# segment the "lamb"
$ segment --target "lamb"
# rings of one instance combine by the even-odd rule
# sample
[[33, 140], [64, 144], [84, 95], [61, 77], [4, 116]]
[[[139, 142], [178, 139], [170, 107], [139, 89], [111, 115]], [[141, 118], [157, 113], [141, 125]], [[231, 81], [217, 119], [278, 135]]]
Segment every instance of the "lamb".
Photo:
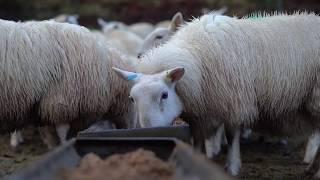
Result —
[[122, 52], [126, 54], [131, 56], [136, 57], [138, 53], [138, 48], [141, 46], [142, 42], [142, 38], [132, 32], [128, 31], [123, 23], [118, 22], [114, 22], [106, 23], [107, 22], [101, 23], [101, 19], [98, 19], [98, 23], [101, 25], [103, 33], [111, 45], [112, 44], [116, 47]]
[[138, 120], [142, 127], [153, 126], [165, 126], [170, 124], [172, 120], [182, 112], [191, 126], [196, 145], [200, 146], [204, 138], [208, 138], [218, 126], [224, 123], [229, 146], [226, 167], [229, 172], [234, 175], [238, 175], [241, 165], [239, 140], [240, 136], [240, 127], [254, 127], [268, 129], [274, 128], [274, 132], [281, 132], [309, 134], [319, 128], [318, 114], [319, 84], [318, 75], [320, 48], [320, 18], [313, 14], [297, 13], [292, 15], [280, 14], [262, 16], [258, 15], [250, 18], [239, 19], [223, 16], [205, 15], [181, 28], [166, 44], [152, 50], [142, 57], [141, 62], [137, 68], [138, 74], [117, 69], [116, 73], [125, 79], [129, 79], [134, 82], [130, 95], [136, 109]]
[[[72, 127], [85, 125], [98, 118], [103, 116], [115, 119], [116, 126], [126, 127], [129, 116], [125, 115], [129, 112], [129, 103], [123, 99], [128, 92], [128, 85], [119, 81], [119, 78], [112, 73], [111, 67], [117, 65], [133, 70], [133, 68], [123, 55], [116, 50], [106, 46], [107, 42], [103, 39], [99, 39], [95, 36], [87, 29], [81, 26], [55, 22], [51, 21], [17, 23], [9, 21], [0, 20], [0, 28], [3, 33], [0, 34], [2, 51], [0, 61], [1, 74], [0, 81], [1, 86], [0, 101], [0, 117], [2, 124], [0, 128], [0, 133], [5, 133], [21, 128], [26, 125], [54, 125], [58, 127], [68, 124]], [[66, 127], [60, 131], [60, 137], [67, 137], [64, 133], [68, 132]]]

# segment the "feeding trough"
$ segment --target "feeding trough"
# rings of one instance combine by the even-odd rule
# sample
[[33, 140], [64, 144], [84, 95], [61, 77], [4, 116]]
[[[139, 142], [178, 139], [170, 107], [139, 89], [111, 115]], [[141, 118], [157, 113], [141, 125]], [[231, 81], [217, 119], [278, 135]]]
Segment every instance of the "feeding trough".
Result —
[[125, 129], [113, 129], [96, 132], [84, 131], [78, 133], [78, 137], [150, 137], [164, 137], [175, 138], [185, 142], [190, 143], [191, 137], [191, 135], [190, 130], [188, 125], [184, 125], [182, 126], [175, 126], [161, 127], [145, 128]]
[[27, 168], [18, 172], [11, 176], [6, 177], [7, 180], [22, 180], [26, 179], [39, 180], [51, 180], [59, 178], [63, 170], [77, 167], [82, 157], [87, 154], [92, 152], [98, 155], [102, 158], [108, 157], [114, 154], [121, 154], [134, 151], [140, 148], [154, 152], [157, 157], [165, 161], [168, 161], [176, 165], [176, 169], [177, 179], [187, 179], [187, 178], [204, 180], [215, 179], [223, 180], [228, 179], [234, 179], [228, 175], [218, 166], [209, 162], [202, 155], [196, 154], [190, 146], [175, 138], [149, 138], [139, 137], [141, 138], [123, 137], [112, 138], [104, 137], [80, 137], [71, 140], [66, 144], [59, 147], [45, 156], [40, 160]]

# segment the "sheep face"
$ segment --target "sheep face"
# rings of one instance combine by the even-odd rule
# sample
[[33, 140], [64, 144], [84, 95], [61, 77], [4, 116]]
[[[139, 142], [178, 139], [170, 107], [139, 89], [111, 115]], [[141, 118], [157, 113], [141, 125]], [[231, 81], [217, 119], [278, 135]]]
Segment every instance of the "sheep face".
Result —
[[141, 58], [144, 53], [149, 50], [153, 48], [155, 48], [168, 41], [173, 34], [178, 30], [178, 27], [185, 23], [185, 22], [181, 13], [179, 12], [177, 12], [173, 17], [168, 27], [166, 28], [160, 27], [156, 29], [147, 36], [144, 41], [140, 51], [138, 54], [138, 58]]
[[183, 109], [183, 106], [180, 99], [176, 93], [175, 88], [176, 83], [181, 79], [184, 73], [184, 68], [176, 68], [166, 71], [162, 72], [158, 74], [148, 75], [134, 73], [117, 69], [115, 70], [119, 76], [126, 80], [133, 82], [134, 84], [130, 92], [129, 100], [133, 103], [136, 114], [137, 121], [141, 127], [156, 127], [167, 126], [171, 125], [174, 119], [180, 115]]
[[172, 33], [174, 32], [167, 28], [157, 28], [146, 37], [145, 40], [144, 40], [138, 55], [138, 58], [141, 58], [144, 53], [149, 50], [153, 48], [157, 47], [162, 44], [163, 44], [169, 40], [171, 35], [174, 34]]

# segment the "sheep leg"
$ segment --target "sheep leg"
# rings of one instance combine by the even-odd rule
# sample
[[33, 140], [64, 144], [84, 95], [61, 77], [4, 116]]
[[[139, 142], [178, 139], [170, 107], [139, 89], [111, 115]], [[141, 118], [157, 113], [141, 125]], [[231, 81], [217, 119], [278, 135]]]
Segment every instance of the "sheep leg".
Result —
[[306, 149], [304, 158], [303, 162], [309, 164], [312, 162], [316, 155], [320, 144], [320, 133], [318, 132], [315, 133], [310, 136], [309, 137]]
[[16, 130], [12, 133], [11, 132], [10, 139], [10, 146], [14, 149], [16, 149], [21, 142], [23, 142], [19, 139], [19, 135], [22, 139], [21, 132]]
[[317, 172], [314, 174], [314, 178], [316, 179], [320, 179], [320, 153], [319, 148], [317, 152], [316, 151], [316, 155], [315, 157], [312, 161], [310, 165], [308, 166], [307, 171], [308, 173], [312, 173]]
[[53, 148], [57, 146], [57, 143], [55, 135], [53, 134], [55, 131], [52, 132], [52, 128], [54, 127], [45, 126], [43, 127], [39, 127], [38, 130], [41, 138], [44, 144], [47, 146], [48, 150], [52, 150]]
[[17, 131], [17, 135], [18, 137], [17, 136], [18, 140], [19, 143], [23, 143], [24, 141], [21, 131]]
[[[310, 98], [309, 102], [306, 103], [306, 107], [307, 109], [314, 118], [318, 121], [320, 117], [320, 105], [319, 107], [320, 101], [320, 79], [317, 75], [316, 83], [311, 95]], [[315, 178], [320, 179], [320, 152], [319, 147], [316, 153], [316, 155], [311, 162], [309, 165], [307, 169], [307, 172], [312, 172], [310, 173], [316, 172], [316, 174], [314, 176]], [[315, 136], [310, 138], [314, 140], [316, 142], [315, 145], [317, 145], [318, 137], [317, 132]], [[315, 124], [317, 125], [316, 128], [319, 128], [319, 124]], [[311, 153], [310, 153], [312, 157], [312, 152], [313, 151], [310, 151]], [[305, 160], [309, 160], [308, 158]], [[314, 145], [309, 145], [312, 146]]]
[[225, 138], [224, 133], [224, 125], [222, 124], [217, 130], [215, 135], [211, 136], [210, 138], [205, 140], [205, 142], [206, 154], [208, 158], [213, 158], [218, 155], [221, 149], [223, 139]]
[[232, 128], [225, 128], [227, 140], [229, 142], [228, 147], [228, 152], [226, 165], [225, 167], [230, 174], [234, 176], [238, 175], [241, 167], [240, 145], [240, 136], [241, 132], [240, 128], [230, 129]]
[[249, 137], [252, 133], [252, 129], [248, 128], [244, 128], [242, 133], [241, 137], [245, 139], [248, 139]]
[[67, 134], [70, 128], [70, 125], [68, 124], [63, 124], [56, 126], [56, 130], [59, 137], [60, 141], [61, 144], [65, 144], [67, 141]]

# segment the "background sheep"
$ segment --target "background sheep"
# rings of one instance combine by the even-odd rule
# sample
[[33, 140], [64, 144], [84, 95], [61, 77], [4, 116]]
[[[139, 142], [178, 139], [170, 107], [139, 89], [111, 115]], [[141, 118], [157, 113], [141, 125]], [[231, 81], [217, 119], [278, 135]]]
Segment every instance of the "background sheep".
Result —
[[171, 24], [171, 20], [165, 20], [158, 22], [155, 26], [155, 28], [166, 28]]
[[49, 21], [41, 22], [34, 22], [18, 23], [1, 20], [0, 27], [3, 32], [1, 36], [2, 56], [0, 59], [2, 75], [0, 79], [0, 84], [2, 84], [0, 98], [0, 117], [2, 124], [0, 132], [5, 133], [24, 126], [27, 124], [40, 125], [50, 124], [58, 126], [60, 125], [71, 124], [71, 127], [81, 124], [85, 125], [91, 121], [101, 116], [112, 117], [116, 120], [115, 124], [126, 126], [125, 118], [130, 117], [125, 115], [128, 110], [128, 105], [126, 95], [128, 93], [126, 84], [121, 82], [111, 71], [111, 67], [115, 65], [119, 65], [125, 68], [131, 69], [130, 64], [121, 59], [124, 59], [115, 49], [111, 50], [106, 46], [107, 42], [103, 39], [98, 39], [87, 29], [79, 26]]
[[144, 22], [138, 22], [140, 23], [135, 23], [128, 26], [128, 30], [136, 34], [142, 38], [144, 38], [154, 30], [154, 26], [152, 24]]
[[[186, 23], [181, 12], [177, 12], [172, 18], [170, 22], [164, 27], [163, 28], [161, 24], [161, 27], [157, 26], [156, 27], [144, 40], [138, 55], [138, 58], [142, 56], [145, 52], [153, 48], [163, 44], [168, 41], [173, 34], [177, 31], [180, 26], [185, 24]], [[211, 13], [213, 14], [220, 15], [224, 14], [227, 10], [227, 9], [228, 8], [224, 7], [218, 10], [212, 10]], [[203, 13], [206, 14], [210, 11]]]
[[138, 58], [139, 58], [147, 51], [162, 44], [163, 44], [168, 41], [173, 34], [175, 32], [176, 32], [179, 26], [185, 23], [182, 14], [179, 12], [177, 12], [173, 17], [170, 23], [167, 27], [159, 27], [155, 29], [144, 39], [138, 54]]
[[78, 23], [79, 15], [75, 14], [71, 15], [63, 14], [60, 15], [59, 15], [53, 18], [52, 20], [56, 21], [57, 22], [62, 22], [60, 23], [66, 22], [72, 24], [80, 24]]
[[139, 47], [141, 46], [142, 42], [142, 38], [137, 35], [134, 33], [128, 30], [125, 24], [118, 22], [112, 22], [108, 23], [106, 22], [102, 23], [100, 22], [104, 20], [98, 19], [98, 22], [102, 28], [103, 33], [107, 39], [108, 43], [111, 44], [122, 52], [133, 57], [136, 57], [138, 53]]
[[100, 25], [101, 29], [104, 33], [108, 33], [113, 31], [116, 30], [127, 30], [127, 25], [121, 22], [115, 21], [113, 21], [107, 22], [101, 18], [98, 18], [97, 21], [98, 24]]
[[[317, 120], [318, 87], [319, 82], [315, 79], [318, 75], [320, 38], [319, 30], [320, 26], [320, 18], [312, 14], [296, 14], [289, 16], [280, 14], [275, 16], [238, 19], [222, 16], [207, 15], [195, 20], [179, 30], [168, 43], [146, 54], [142, 59], [137, 71], [147, 74], [138, 74], [130, 94], [134, 101], [139, 115], [138, 119], [142, 126], [160, 126], [169, 125], [175, 116], [181, 112], [182, 108], [179, 98], [183, 101], [185, 115], [191, 126], [196, 141], [200, 141], [213, 133], [213, 129], [224, 123], [226, 128], [226, 133], [229, 145], [229, 151], [226, 165], [229, 172], [234, 175], [238, 174], [241, 165], [239, 145], [240, 127], [263, 127], [263, 129], [276, 129], [280, 133], [288, 131], [308, 134], [320, 126]], [[178, 98], [173, 92], [176, 82]], [[124, 78], [128, 72], [120, 72]], [[153, 100], [149, 97], [160, 97]], [[185, 69], [187, 73], [182, 79]], [[143, 92], [143, 98], [139, 92]], [[169, 104], [171, 108], [166, 107]]]

